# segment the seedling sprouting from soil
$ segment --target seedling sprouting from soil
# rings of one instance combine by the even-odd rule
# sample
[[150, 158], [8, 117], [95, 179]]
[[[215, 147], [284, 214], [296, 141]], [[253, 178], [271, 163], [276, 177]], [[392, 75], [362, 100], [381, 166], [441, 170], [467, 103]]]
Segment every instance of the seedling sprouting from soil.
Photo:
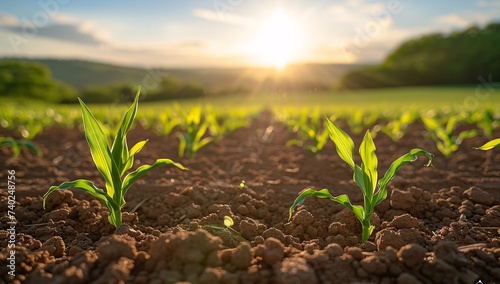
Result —
[[321, 122], [321, 118], [319, 110], [315, 109], [311, 115], [308, 111], [303, 111], [299, 119], [295, 121], [288, 122], [293, 124], [293, 131], [298, 133], [300, 139], [293, 139], [287, 142], [286, 146], [290, 146], [294, 145], [306, 148], [310, 151], [315, 155], [318, 155], [328, 141], [328, 132], [326, 128], [322, 130]]
[[28, 140], [17, 140], [11, 137], [0, 137], [0, 147], [8, 147], [11, 149], [12, 153], [12, 157], [7, 160], [7, 164], [13, 161], [18, 158], [20, 154], [23, 147], [26, 147], [31, 153], [35, 154], [40, 157], [42, 156], [42, 153], [40, 149], [32, 142]]
[[347, 195], [343, 194], [335, 197], [331, 195], [328, 189], [316, 190], [310, 188], [300, 193], [289, 210], [289, 219], [291, 219], [294, 209], [302, 204], [307, 197], [327, 198], [343, 205], [350, 209], [360, 221], [362, 226], [362, 243], [366, 242], [373, 231], [374, 227], [370, 222], [375, 206], [381, 203], [387, 196], [387, 184], [394, 178], [396, 173], [403, 165], [416, 160], [419, 155], [425, 155], [430, 159], [426, 166], [430, 166], [434, 155], [426, 151], [419, 149], [413, 149], [408, 153], [403, 155], [394, 161], [389, 168], [382, 179], [378, 180], [379, 189], [376, 190], [378, 177], [377, 168], [378, 161], [375, 152], [375, 146], [369, 131], [367, 131], [359, 148], [359, 152], [362, 162], [361, 166], [355, 164], [353, 156], [354, 148], [354, 144], [351, 138], [341, 129], [333, 123], [330, 119], [326, 118], [327, 125], [331, 140], [334, 142], [337, 152], [341, 159], [349, 165], [354, 171], [353, 179], [360, 188], [364, 197], [364, 206], [358, 205], [352, 205]]
[[184, 120], [186, 127], [185, 132], [178, 132], [177, 136], [180, 142], [179, 145], [179, 156], [183, 157], [185, 154], [187, 158], [193, 158], [196, 152], [209, 143], [214, 139], [210, 137], [204, 137], [209, 125], [208, 121], [202, 121], [201, 108], [198, 107], [193, 109], [190, 113], [184, 116]]
[[102, 127], [88, 108], [83, 101], [79, 99], [82, 111], [83, 122], [86, 139], [90, 148], [91, 155], [98, 170], [104, 178], [106, 183], [106, 191], [98, 188], [90, 181], [81, 179], [62, 183], [58, 186], [51, 186], [48, 191], [43, 197], [43, 206], [45, 209], [45, 204], [48, 197], [53, 191], [74, 188], [83, 190], [99, 200], [109, 209], [110, 213], [108, 218], [110, 223], [116, 227], [120, 226], [122, 222], [122, 215], [121, 211], [125, 203], [124, 196], [134, 182], [151, 170], [162, 165], [173, 165], [180, 169], [186, 170], [181, 164], [176, 163], [169, 159], [157, 159], [155, 163], [151, 165], [142, 165], [134, 171], [125, 175], [128, 170], [130, 170], [134, 162], [134, 157], [144, 146], [148, 140], [141, 141], [136, 144], [129, 150], [127, 143], [126, 136], [132, 125], [137, 113], [140, 90], [140, 87], [136, 94], [135, 99], [132, 105], [124, 115], [117, 133], [110, 148], [107, 137]]
[[422, 121], [430, 136], [433, 141], [435, 142], [438, 149], [446, 158], [449, 158], [453, 152], [457, 151], [459, 146], [464, 139], [471, 138], [477, 135], [477, 130], [466, 130], [461, 132], [455, 136], [454, 131], [458, 125], [458, 117], [454, 116], [450, 117], [446, 125], [442, 125], [436, 118], [422, 116]]

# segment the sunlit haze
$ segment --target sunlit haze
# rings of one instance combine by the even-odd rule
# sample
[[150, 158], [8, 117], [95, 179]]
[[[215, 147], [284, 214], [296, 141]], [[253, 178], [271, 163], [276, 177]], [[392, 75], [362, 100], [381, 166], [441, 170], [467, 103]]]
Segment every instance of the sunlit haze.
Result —
[[207, 0], [165, 1], [156, 0], [134, 1], [82, 1], [43, 0], [39, 1], [3, 1], [0, 5], [0, 56], [66, 58], [72, 58], [138, 66], [189, 67], [226, 67], [261, 66], [281, 68], [298, 63], [379, 63], [392, 50], [404, 41], [427, 33], [459, 30], [475, 24], [481, 26], [500, 19], [500, 1], [473, 0], [469, 1], [392, 0], [384, 1], [360, 0], [295, 1]]

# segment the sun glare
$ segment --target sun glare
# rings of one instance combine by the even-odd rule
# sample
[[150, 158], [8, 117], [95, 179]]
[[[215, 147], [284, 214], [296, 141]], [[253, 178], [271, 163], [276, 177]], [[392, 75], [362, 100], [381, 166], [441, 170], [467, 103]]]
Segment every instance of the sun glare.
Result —
[[297, 22], [294, 20], [282, 10], [276, 10], [271, 16], [267, 18], [259, 28], [256, 44], [256, 51], [260, 60], [267, 65], [272, 65], [279, 69], [284, 68], [289, 62], [294, 60], [298, 55], [300, 45], [301, 29]]

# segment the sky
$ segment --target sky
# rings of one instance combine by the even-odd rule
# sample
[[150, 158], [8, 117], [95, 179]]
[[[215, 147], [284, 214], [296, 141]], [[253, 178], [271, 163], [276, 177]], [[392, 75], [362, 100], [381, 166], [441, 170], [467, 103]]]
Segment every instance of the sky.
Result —
[[360, 0], [288, 0], [257, 1], [253, 0], [149, 0], [141, 1], [123, 0], [119, 1], [75, 0], [3, 0], [0, 4], [0, 57], [17, 57], [77, 59], [108, 62], [114, 64], [147, 67], [224, 67], [271, 66], [282, 68], [289, 64], [300, 63], [354, 63], [361, 64], [381, 62], [389, 53], [406, 40], [429, 33], [447, 33], [474, 25], [482, 26], [493, 21], [500, 21], [500, 0], [433, 0], [388, 0], [382, 1]]

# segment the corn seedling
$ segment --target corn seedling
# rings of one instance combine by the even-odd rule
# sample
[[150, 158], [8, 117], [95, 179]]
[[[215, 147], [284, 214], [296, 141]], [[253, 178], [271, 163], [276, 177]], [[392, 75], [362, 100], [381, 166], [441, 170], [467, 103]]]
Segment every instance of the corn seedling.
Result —
[[210, 137], [204, 137], [205, 134], [208, 128], [209, 124], [206, 120], [202, 121], [201, 116], [201, 107], [197, 107], [192, 109], [190, 113], [185, 115], [185, 127], [186, 127], [184, 132], [178, 132], [177, 136], [180, 142], [179, 147], [179, 156], [183, 157], [185, 154], [188, 159], [194, 157], [195, 153], [214, 139]]
[[484, 110], [477, 110], [469, 114], [468, 117], [469, 122], [476, 125], [480, 129], [481, 129], [484, 135], [489, 138], [493, 135], [494, 130], [499, 127], [500, 123], [500, 113], [496, 113], [492, 108], [488, 108]]
[[409, 126], [415, 121], [417, 117], [416, 112], [410, 111], [405, 112], [397, 119], [392, 120], [385, 125], [381, 127], [381, 131], [389, 137], [395, 142], [402, 138], [405, 134]]
[[140, 87], [137, 92], [133, 103], [123, 117], [119, 128], [112, 142], [111, 147], [101, 125], [81, 99], [79, 101], [81, 107], [82, 113], [85, 136], [90, 148], [91, 155], [98, 170], [105, 180], [106, 186], [106, 191], [98, 188], [90, 181], [81, 179], [73, 181], [65, 182], [57, 186], [51, 186], [48, 191], [43, 197], [43, 206], [45, 209], [45, 204], [48, 197], [51, 193], [57, 190], [64, 190], [72, 188], [81, 189], [97, 199], [110, 210], [110, 214], [108, 218], [110, 223], [118, 228], [122, 223], [122, 216], [121, 211], [125, 203], [124, 197], [132, 184], [149, 171], [157, 167], [164, 165], [173, 165], [180, 169], [186, 170], [181, 164], [176, 163], [169, 159], [157, 159], [155, 163], [151, 165], [142, 165], [134, 171], [126, 174], [134, 164], [134, 157], [146, 144], [147, 140], [141, 141], [136, 144], [129, 150], [127, 143], [126, 136], [132, 125], [137, 113], [140, 90]]
[[238, 129], [246, 126], [248, 122], [245, 117], [238, 113], [233, 113], [232, 115], [225, 117], [216, 114], [213, 109], [207, 108], [207, 112], [206, 119], [209, 124], [209, 130], [211, 135], [216, 141], [220, 141], [224, 137], [228, 135]]
[[231, 227], [235, 224], [233, 220], [230, 216], [224, 216], [223, 224], [215, 224], [212, 222], [205, 222], [201, 224], [192, 224], [190, 229], [193, 230], [197, 229], [198, 226], [200, 226], [214, 235], [219, 236], [223, 240], [226, 245], [231, 246], [235, 246], [239, 243], [246, 241], [236, 230]]
[[166, 111], [164, 112], [159, 115], [158, 120], [154, 126], [154, 130], [158, 135], [163, 136], [169, 136], [175, 128], [181, 125], [181, 119], [180, 119], [175, 111]]
[[422, 121], [429, 134], [431, 139], [435, 142], [438, 149], [446, 158], [450, 157], [452, 153], [458, 150], [459, 146], [463, 141], [465, 139], [474, 137], [478, 134], [476, 130], [468, 130], [460, 132], [457, 136], [453, 135], [453, 133], [458, 125], [458, 116], [451, 116], [446, 124], [446, 125], [441, 124], [436, 118], [423, 116]]
[[351, 131], [353, 134], [357, 134], [361, 133], [364, 129], [369, 128], [373, 125], [375, 124], [378, 119], [378, 114], [374, 112], [370, 113], [363, 112], [362, 110], [357, 110], [354, 114], [350, 115], [345, 120], [349, 126]]
[[321, 120], [321, 116], [318, 110], [316, 108], [310, 116], [307, 112], [303, 111], [298, 121], [293, 122], [293, 131], [298, 133], [299, 139], [293, 139], [287, 142], [286, 146], [290, 146], [294, 145], [305, 148], [312, 152], [314, 155], [318, 155], [319, 153], [324, 147], [327, 142], [328, 138], [328, 132], [326, 128], [322, 129]]
[[13, 161], [18, 158], [20, 154], [23, 147], [27, 148], [30, 152], [40, 157], [42, 156], [42, 151], [32, 142], [28, 140], [17, 140], [11, 137], [0, 137], [0, 147], [8, 147], [11, 149], [12, 153], [12, 157], [7, 160], [7, 164]]
[[389, 168], [382, 179], [378, 180], [378, 190], [376, 190], [378, 177], [377, 170], [378, 161], [375, 152], [375, 146], [369, 131], [367, 131], [359, 148], [359, 152], [362, 162], [361, 166], [355, 164], [353, 156], [354, 148], [353, 140], [341, 129], [326, 117], [329, 134], [336, 147], [336, 150], [341, 159], [349, 165], [354, 170], [353, 179], [360, 188], [364, 197], [364, 206], [358, 205], [352, 205], [348, 196], [344, 194], [334, 197], [327, 189], [315, 190], [310, 188], [300, 193], [289, 210], [289, 219], [291, 219], [294, 209], [303, 203], [307, 197], [311, 197], [326, 198], [343, 205], [351, 210], [359, 220], [362, 226], [362, 243], [365, 243], [373, 232], [374, 226], [369, 222], [376, 206], [386, 199], [387, 195], [387, 185], [395, 176], [398, 170], [405, 164], [415, 161], [419, 155], [426, 155], [429, 159], [427, 166], [430, 166], [434, 155], [428, 152], [420, 149], [414, 149], [395, 160]]
[[486, 143], [480, 147], [474, 149], [483, 150], [490, 150], [499, 145], [500, 145], [500, 138], [496, 138], [498, 139], [494, 139]]

